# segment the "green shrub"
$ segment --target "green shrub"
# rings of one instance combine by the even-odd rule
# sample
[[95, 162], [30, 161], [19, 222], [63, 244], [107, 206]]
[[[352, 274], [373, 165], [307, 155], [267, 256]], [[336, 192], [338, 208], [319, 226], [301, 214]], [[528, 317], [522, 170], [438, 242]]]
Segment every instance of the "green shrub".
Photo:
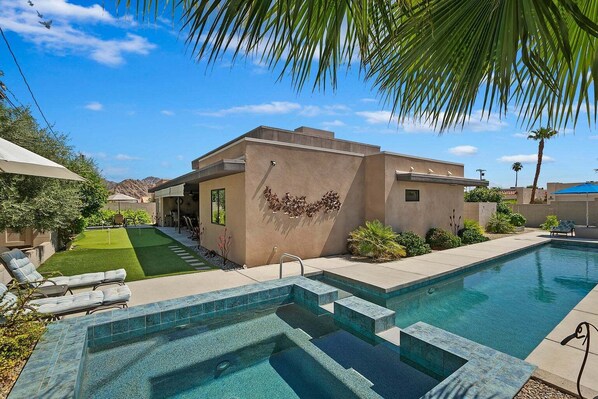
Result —
[[484, 229], [476, 220], [470, 219], [465, 219], [464, 222], [464, 226], [462, 230], [460, 231], [469, 230], [475, 230], [482, 234], [484, 233]]
[[404, 248], [396, 242], [397, 235], [390, 226], [385, 226], [377, 220], [365, 222], [365, 226], [360, 226], [349, 234], [348, 243], [348, 248], [352, 254], [371, 258], [376, 261], [387, 261], [396, 259], [406, 256], [406, 252]]
[[398, 244], [399, 244], [405, 248], [406, 254], [407, 257], [416, 256], [426, 254], [431, 252], [431, 248], [425, 241], [423, 238], [412, 232], [408, 231], [408, 232], [399, 233], [397, 239]]
[[499, 203], [504, 199], [498, 188], [476, 187], [476, 188], [464, 194], [465, 202], [494, 202]]
[[437, 228], [431, 228], [426, 234], [426, 241], [432, 249], [437, 250], [441, 250], [453, 248], [461, 246], [461, 239], [457, 236], [445, 230]]
[[18, 376], [18, 372], [22, 366], [29, 357], [35, 345], [45, 330], [45, 321], [43, 317], [33, 309], [29, 309], [26, 305], [32, 297], [34, 289], [21, 289], [16, 285], [10, 288], [16, 293], [18, 298], [16, 303], [3, 302], [5, 294], [0, 295], [0, 320], [2, 324], [0, 326], [0, 397], [8, 390]]
[[508, 215], [510, 216], [513, 212], [511, 208], [507, 203], [503, 202], [499, 202], [498, 204], [497, 202], [496, 212], [499, 213], [503, 214]]
[[550, 231], [553, 227], [556, 227], [560, 224], [556, 215], [548, 215], [544, 223], [543, 223], [539, 226], [544, 230]]
[[510, 222], [511, 224], [516, 227], [520, 227], [524, 226], [527, 220], [526, 219], [522, 214], [518, 213], [514, 213], [511, 215]]
[[468, 245], [487, 241], [490, 239], [489, 238], [480, 233], [478, 230], [470, 229], [464, 229], [462, 232], [461, 239], [463, 244]]
[[127, 219], [132, 220], [137, 224], [151, 224], [152, 220], [150, 214], [144, 209], [127, 209], [122, 211], [123, 216]]
[[87, 226], [95, 226], [108, 225], [112, 224], [113, 219], [117, 212], [109, 209], [102, 209], [91, 216], [87, 218]]
[[487, 224], [486, 229], [488, 232], [500, 234], [511, 233], [514, 231], [514, 226], [510, 222], [510, 216], [497, 212], [492, 214], [490, 219]]

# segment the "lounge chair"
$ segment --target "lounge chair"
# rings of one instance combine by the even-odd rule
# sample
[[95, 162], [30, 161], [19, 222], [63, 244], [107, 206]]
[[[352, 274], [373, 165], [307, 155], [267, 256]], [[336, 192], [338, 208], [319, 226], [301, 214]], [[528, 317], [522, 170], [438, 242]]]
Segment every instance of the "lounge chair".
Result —
[[575, 222], [570, 220], [560, 220], [558, 226], [551, 228], [550, 232], [551, 236], [554, 236], [560, 234], [564, 234], [566, 235], [571, 234], [571, 236], [573, 236], [575, 231]]
[[120, 269], [103, 272], [88, 273], [70, 276], [59, 276], [46, 278], [36, 270], [36, 268], [27, 256], [19, 248], [0, 254], [0, 261], [13, 279], [22, 285], [27, 285], [35, 287], [39, 287], [51, 284], [58, 285], [66, 285], [70, 288], [93, 287], [94, 290], [98, 287], [103, 285], [114, 284], [124, 285], [124, 281], [126, 277], [126, 269]]
[[[77, 293], [72, 295], [57, 297], [34, 299], [30, 300], [26, 305], [27, 309], [36, 311], [41, 314], [50, 316], [56, 320], [66, 315], [84, 312], [90, 314], [99, 310], [113, 308], [127, 308], [127, 302], [130, 300], [131, 292], [128, 286], [124, 285], [123, 286], [109, 287], [98, 290]], [[10, 311], [10, 307], [14, 306], [18, 299], [16, 295], [8, 290], [6, 286], [0, 283], [0, 308], [6, 310]]]

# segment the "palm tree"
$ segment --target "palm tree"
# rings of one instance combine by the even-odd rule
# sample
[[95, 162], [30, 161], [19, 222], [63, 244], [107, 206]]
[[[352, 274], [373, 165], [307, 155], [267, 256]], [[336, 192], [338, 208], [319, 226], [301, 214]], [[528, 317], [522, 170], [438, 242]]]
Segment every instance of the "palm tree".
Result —
[[518, 173], [521, 169], [522, 171], [523, 166], [521, 162], [516, 162], [512, 164], [512, 170], [515, 171], [516, 175], [516, 179], [515, 186], [516, 188], [518, 185]]
[[[596, 0], [495, 0], [491, 1], [469, 0], [269, 0], [180, 0], [115, 0], [143, 18], [158, 19], [165, 13], [181, 18], [183, 31], [193, 55], [213, 66], [227, 51], [234, 60], [244, 56], [252, 56], [282, 76], [289, 76], [297, 91], [310, 82], [316, 88], [336, 87], [338, 74], [356, 64], [379, 93], [379, 97], [400, 119], [407, 118], [422, 119], [441, 130], [464, 123], [472, 114], [486, 118], [493, 112], [503, 116], [508, 106], [517, 110], [521, 120], [531, 127], [546, 111], [547, 124], [560, 128], [576, 123], [579, 115], [596, 113], [597, 98], [593, 96], [597, 71], [594, 55], [598, 42], [598, 8]], [[595, 118], [587, 118], [588, 124], [595, 123]], [[170, 2], [170, 11], [163, 8]]]
[[535, 175], [533, 183], [531, 196], [530, 203], [534, 203], [537, 186], [540, 173], [543, 155], [544, 145], [545, 140], [547, 140], [559, 133], [555, 129], [548, 127], [541, 127], [541, 128], [534, 130], [528, 135], [528, 139], [530, 139], [538, 141], [538, 158]]

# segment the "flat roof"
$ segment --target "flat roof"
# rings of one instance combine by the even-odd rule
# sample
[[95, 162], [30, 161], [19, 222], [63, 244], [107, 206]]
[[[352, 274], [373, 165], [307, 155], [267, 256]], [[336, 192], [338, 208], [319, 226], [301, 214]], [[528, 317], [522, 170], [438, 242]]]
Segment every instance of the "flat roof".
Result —
[[148, 192], [152, 193], [159, 190], [175, 186], [181, 184], [197, 184], [203, 181], [210, 180], [216, 178], [244, 172], [245, 170], [245, 161], [241, 159], [224, 159], [205, 167], [188, 173], [170, 180], [164, 183], [160, 184], [148, 189]]
[[400, 181], [404, 181], [428, 183], [448, 184], [466, 186], [488, 186], [490, 182], [486, 180], [472, 179], [463, 177], [449, 176], [419, 173], [396, 171], [396, 180]]

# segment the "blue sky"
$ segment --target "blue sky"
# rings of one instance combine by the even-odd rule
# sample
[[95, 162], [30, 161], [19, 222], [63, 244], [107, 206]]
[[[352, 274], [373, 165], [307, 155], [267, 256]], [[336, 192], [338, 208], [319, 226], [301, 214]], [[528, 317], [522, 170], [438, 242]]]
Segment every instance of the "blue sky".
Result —
[[[518, 125], [513, 114], [481, 120], [479, 111], [474, 111], [471, 121], [463, 128], [439, 135], [424, 123], [407, 122], [401, 125], [389, 120], [390, 114], [380, 103], [370, 85], [360, 78], [357, 69], [339, 77], [339, 89], [313, 92], [308, 89], [298, 93], [291, 87], [290, 79], [277, 80], [278, 76], [253, 60], [238, 61], [233, 67], [227, 56], [209, 68], [193, 59], [180, 34], [164, 18], [153, 24], [136, 22], [126, 17], [118, 17], [110, 0], [106, 2], [106, 11], [98, 4], [60, 0], [34, 0], [31, 8], [25, 0], [2, 0], [0, 22], [47, 117], [57, 130], [68, 134], [75, 149], [95, 158], [107, 179], [116, 180], [154, 176], [170, 178], [190, 171], [190, 160], [259, 125], [293, 129], [302, 125], [335, 131], [338, 138], [381, 145], [383, 150], [464, 163], [467, 177], [476, 177], [478, 168], [484, 169], [492, 185], [508, 187], [514, 184], [513, 161], [524, 161], [524, 169], [519, 173], [520, 185], [532, 184], [538, 143], [526, 139], [526, 130]], [[540, 182], [597, 180], [598, 175], [592, 170], [598, 167], [598, 133], [581, 122], [575, 131], [569, 129], [547, 143]], [[23, 104], [30, 105], [32, 101], [4, 45], [0, 42], [0, 68], [5, 74], [2, 80]], [[49, 30], [40, 25], [36, 10], [53, 23]]]

